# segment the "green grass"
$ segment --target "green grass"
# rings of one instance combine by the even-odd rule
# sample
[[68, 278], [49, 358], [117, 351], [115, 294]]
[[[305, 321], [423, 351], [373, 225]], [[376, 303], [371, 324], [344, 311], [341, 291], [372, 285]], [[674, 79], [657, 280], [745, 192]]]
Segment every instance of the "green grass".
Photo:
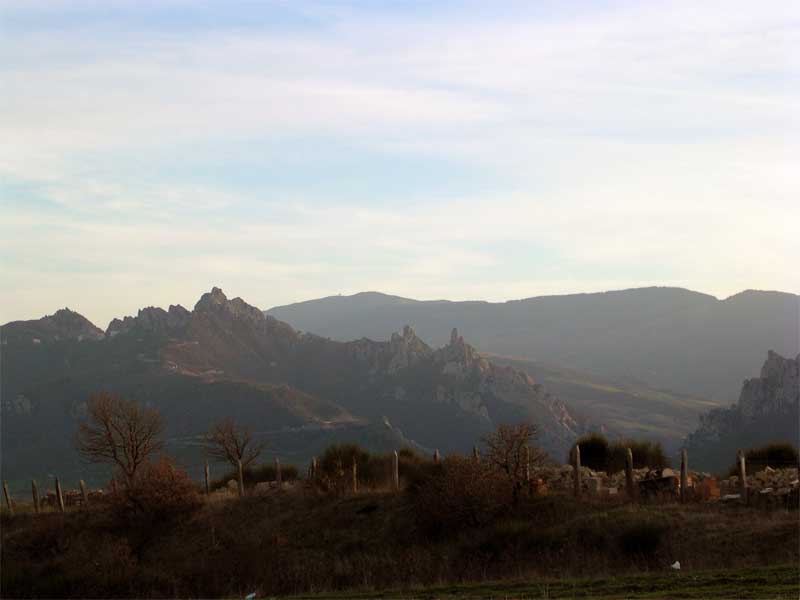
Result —
[[478, 598], [515, 599], [544, 599], [571, 598], [589, 600], [632, 598], [653, 599], [797, 599], [800, 595], [800, 565], [780, 565], [768, 567], [691, 572], [672, 571], [591, 579], [562, 579], [538, 578], [512, 583], [508, 582], [439, 586], [418, 589], [295, 596], [315, 600], [350, 598], [416, 599]]

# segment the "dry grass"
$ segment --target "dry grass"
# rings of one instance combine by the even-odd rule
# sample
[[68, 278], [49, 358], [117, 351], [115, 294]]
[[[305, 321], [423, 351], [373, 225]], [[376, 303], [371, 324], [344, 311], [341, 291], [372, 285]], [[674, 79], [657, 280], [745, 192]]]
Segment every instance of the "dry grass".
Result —
[[758, 511], [741, 507], [702, 505], [639, 506], [579, 503], [568, 497], [544, 497], [523, 500], [520, 505], [479, 524], [462, 523], [432, 535], [413, 493], [365, 493], [335, 498], [309, 488], [295, 493], [278, 492], [264, 497], [212, 502], [167, 521], [153, 531], [137, 531], [105, 509], [3, 518], [2, 597], [241, 597], [256, 590], [260, 595], [415, 588], [536, 577], [600, 577], [659, 572], [678, 559], [687, 572], [731, 566], [745, 568], [799, 561], [797, 511]]

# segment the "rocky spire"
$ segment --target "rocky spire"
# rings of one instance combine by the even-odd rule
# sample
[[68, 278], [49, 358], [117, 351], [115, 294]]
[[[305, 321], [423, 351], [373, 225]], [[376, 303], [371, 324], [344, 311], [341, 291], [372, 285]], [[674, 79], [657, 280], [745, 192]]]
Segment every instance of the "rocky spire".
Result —
[[213, 310], [227, 304], [228, 300], [226, 296], [221, 289], [217, 287], [213, 287], [211, 292], [204, 293], [196, 304], [194, 308], [195, 311]]

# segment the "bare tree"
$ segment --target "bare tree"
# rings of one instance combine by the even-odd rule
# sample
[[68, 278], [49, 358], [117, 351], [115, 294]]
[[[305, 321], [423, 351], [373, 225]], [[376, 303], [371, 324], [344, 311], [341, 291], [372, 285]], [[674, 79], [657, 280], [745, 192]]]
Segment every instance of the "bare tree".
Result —
[[228, 418], [216, 423], [206, 437], [208, 446], [207, 453], [212, 458], [229, 462], [236, 469], [240, 460], [243, 469], [250, 465], [259, 455], [265, 445], [253, 442], [252, 432], [247, 428], [239, 429], [232, 419]]
[[487, 461], [491, 466], [500, 470], [507, 476], [513, 486], [513, 499], [515, 503], [526, 481], [529, 467], [543, 464], [547, 458], [546, 453], [533, 443], [537, 434], [537, 429], [535, 425], [530, 423], [521, 423], [514, 425], [500, 425], [497, 430], [483, 439], [487, 447]]
[[87, 461], [95, 463], [110, 463], [119, 469], [128, 485], [132, 483], [140, 466], [153, 454], [161, 450], [163, 446], [161, 439], [163, 424], [158, 411], [151, 409], [143, 409], [139, 404], [104, 391], [90, 397], [88, 403], [88, 417], [86, 421], [79, 424], [76, 443], [78, 451]]

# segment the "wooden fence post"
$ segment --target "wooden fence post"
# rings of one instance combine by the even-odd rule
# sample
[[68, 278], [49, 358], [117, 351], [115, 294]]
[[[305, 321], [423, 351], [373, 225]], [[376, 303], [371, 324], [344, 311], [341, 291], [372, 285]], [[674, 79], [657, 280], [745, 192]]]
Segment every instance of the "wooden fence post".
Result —
[[626, 463], [625, 467], [626, 481], [626, 491], [629, 498], [632, 502], [636, 500], [636, 490], [633, 469], [633, 457], [631, 448], [626, 448]]
[[476, 446], [473, 446], [472, 455], [473, 459], [476, 463], [481, 461], [480, 460], [480, 455], [478, 450]]
[[3, 490], [6, 502], [10, 515], [14, 515], [14, 509], [13, 500], [10, 494], [8, 488], [7, 483], [4, 479], [3, 484]]
[[741, 498], [743, 502], [748, 503], [748, 491], [746, 475], [746, 461], [744, 452], [740, 449], [737, 454], [738, 471], [739, 485]]
[[207, 497], [210, 496], [210, 470], [208, 461], [206, 461], [204, 468], [204, 473], [205, 493]]
[[681, 460], [680, 483], [680, 497], [681, 503], [686, 503], [688, 500], [688, 454], [685, 448], [681, 452]]
[[531, 481], [531, 476], [530, 453], [530, 448], [526, 443], [525, 448], [525, 480], [529, 485]]
[[312, 457], [309, 467], [309, 479], [313, 480], [316, 478], [317, 474], [317, 459], [316, 457]]
[[399, 490], [399, 456], [397, 451], [394, 451], [392, 457], [393, 461], [392, 476], [392, 481], [394, 490]]
[[240, 498], [244, 496], [244, 492], [243, 469], [242, 465], [241, 460], [237, 460], [238, 470], [238, 489]]
[[37, 484], [35, 480], [32, 480], [32, 486], [31, 484], [32, 492], [32, 496], [34, 508], [35, 513], [38, 514], [40, 511], [40, 502]]
[[580, 498], [581, 494], [581, 466], [580, 449], [578, 444], [576, 444], [574, 450], [574, 494], [576, 498]]
[[434, 464], [438, 464], [440, 461], [440, 454], [438, 449], [435, 449], [433, 455], [433, 460]]
[[282, 474], [280, 460], [276, 456], [275, 461], [275, 481], [280, 488], [282, 481]]
[[88, 508], [88, 495], [86, 487], [84, 480], [80, 479], [79, 482], [79, 487], [81, 492], [82, 502], [83, 508]]
[[65, 512], [65, 508], [61, 484], [59, 478], [55, 478], [56, 499], [59, 512], [63, 513]]
[[354, 455], [352, 463], [352, 487], [353, 493], [358, 493], [358, 484], [357, 465], [357, 461]]

